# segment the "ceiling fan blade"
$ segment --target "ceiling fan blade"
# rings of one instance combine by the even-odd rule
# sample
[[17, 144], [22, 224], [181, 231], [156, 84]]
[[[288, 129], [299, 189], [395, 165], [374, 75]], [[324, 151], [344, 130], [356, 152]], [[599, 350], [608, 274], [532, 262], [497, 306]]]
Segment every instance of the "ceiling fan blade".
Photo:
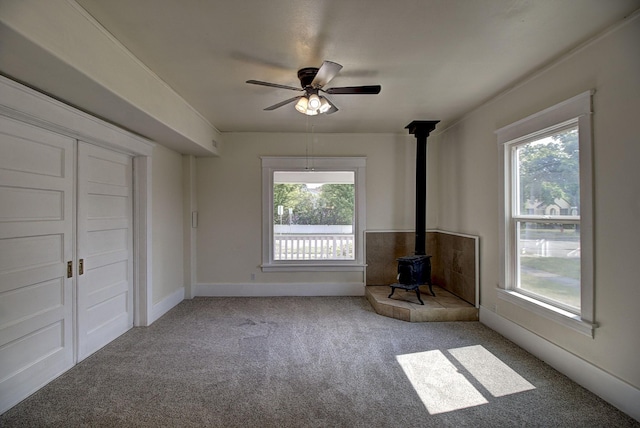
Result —
[[294, 90], [300, 92], [304, 91], [303, 90], [303, 89], [290, 86], [277, 84], [273, 83], [254, 80], [247, 80], [246, 83], [264, 86], [279, 88], [284, 89]]
[[342, 65], [329, 61], [324, 61], [311, 84], [312, 87], [316, 88], [320, 88], [324, 86], [331, 80], [335, 77], [342, 68]]
[[373, 85], [371, 86], [365, 86], [343, 87], [336, 87], [325, 90], [326, 93], [333, 94], [379, 94], [381, 90], [381, 85]]
[[263, 110], [265, 110], [269, 111], [274, 110], [278, 108], [293, 102], [299, 99], [301, 97], [297, 96], [292, 98], [291, 98], [281, 102], [268, 107]]

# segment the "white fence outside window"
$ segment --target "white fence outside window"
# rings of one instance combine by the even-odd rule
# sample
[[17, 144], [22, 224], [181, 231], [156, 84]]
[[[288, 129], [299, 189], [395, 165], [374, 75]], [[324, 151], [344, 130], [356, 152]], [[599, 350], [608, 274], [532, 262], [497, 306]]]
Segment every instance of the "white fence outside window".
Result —
[[281, 234], [279, 235], [274, 235], [274, 260], [314, 260], [318, 259], [329, 260], [354, 260], [354, 234]]

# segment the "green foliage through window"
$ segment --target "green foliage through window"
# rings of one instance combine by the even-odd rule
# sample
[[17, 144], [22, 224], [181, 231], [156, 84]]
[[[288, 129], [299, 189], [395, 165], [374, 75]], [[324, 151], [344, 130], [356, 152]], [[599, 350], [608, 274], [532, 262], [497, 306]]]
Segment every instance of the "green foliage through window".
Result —
[[[318, 187], [309, 187], [305, 184], [301, 183], [292, 184], [288, 183], [274, 183], [273, 189], [274, 195], [273, 201], [274, 205], [274, 224], [319, 225], [353, 225], [355, 200], [355, 189], [353, 184], [325, 184]], [[282, 206], [282, 216], [278, 211], [278, 206]]]
[[577, 126], [553, 135], [549, 138], [545, 138], [518, 146], [517, 151], [519, 172], [520, 194], [520, 209], [522, 214], [550, 214], [543, 209], [559, 202], [566, 205], [565, 212], [555, 214], [571, 215], [571, 207], [579, 212], [579, 154], [578, 133]]

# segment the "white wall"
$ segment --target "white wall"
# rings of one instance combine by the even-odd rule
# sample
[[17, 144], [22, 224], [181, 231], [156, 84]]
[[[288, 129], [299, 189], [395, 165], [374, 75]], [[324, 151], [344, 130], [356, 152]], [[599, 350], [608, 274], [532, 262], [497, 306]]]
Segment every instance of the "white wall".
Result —
[[[640, 389], [640, 372], [638, 364], [640, 312], [637, 307], [640, 300], [640, 235], [637, 230], [640, 213], [640, 169], [637, 165], [640, 154], [640, 18], [636, 15], [633, 21], [578, 49], [519, 85], [469, 114], [460, 122], [437, 136], [440, 194], [437, 227], [481, 236], [481, 306], [521, 326], [633, 386]], [[595, 89], [593, 124], [594, 128], [595, 274], [595, 318], [599, 325], [593, 339], [572, 331], [497, 298], [496, 289], [499, 273], [498, 234], [499, 202], [499, 161], [495, 130], [589, 89]]]
[[167, 148], [157, 145], [154, 149], [152, 171], [152, 204], [153, 210], [152, 231], [153, 253], [153, 281], [152, 300], [154, 305], [158, 305], [166, 299], [172, 299], [177, 300], [181, 289], [184, 294], [183, 285], [184, 277], [183, 238], [183, 212], [182, 155]]
[[[317, 156], [367, 156], [366, 188], [367, 216], [367, 230], [414, 229], [416, 139], [410, 135], [372, 134], [316, 134], [312, 137], [304, 134], [256, 133], [230, 133], [224, 135], [225, 144], [220, 158], [197, 158], [197, 178], [199, 221], [197, 236], [197, 279], [199, 284], [294, 283], [320, 282], [318, 283], [363, 282], [362, 272], [292, 273], [263, 273], [260, 268], [261, 261], [261, 167], [260, 156], [304, 156], [308, 153]], [[435, 217], [435, 203], [429, 208], [429, 217]], [[435, 193], [430, 182], [429, 191]], [[251, 274], [255, 274], [255, 280], [251, 282]]]

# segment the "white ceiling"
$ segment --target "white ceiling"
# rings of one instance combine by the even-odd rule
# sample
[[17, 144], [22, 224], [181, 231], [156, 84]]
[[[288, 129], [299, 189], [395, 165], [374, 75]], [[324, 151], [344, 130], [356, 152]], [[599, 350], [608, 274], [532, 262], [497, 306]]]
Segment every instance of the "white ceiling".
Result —
[[[404, 132], [403, 127], [413, 120], [440, 120], [446, 123], [454, 120], [629, 14], [640, 6], [637, 0], [230, 0], [76, 0], [89, 13], [135, 55], [222, 132], [303, 132], [312, 124], [316, 132]], [[299, 87], [296, 71], [301, 67], [321, 66], [323, 59], [337, 62], [345, 66], [327, 87], [382, 84], [380, 95], [334, 95], [331, 99], [340, 109], [338, 113], [310, 118], [295, 111], [293, 103], [273, 111], [262, 111], [266, 107], [296, 95], [293, 91], [245, 84], [249, 78]]]

